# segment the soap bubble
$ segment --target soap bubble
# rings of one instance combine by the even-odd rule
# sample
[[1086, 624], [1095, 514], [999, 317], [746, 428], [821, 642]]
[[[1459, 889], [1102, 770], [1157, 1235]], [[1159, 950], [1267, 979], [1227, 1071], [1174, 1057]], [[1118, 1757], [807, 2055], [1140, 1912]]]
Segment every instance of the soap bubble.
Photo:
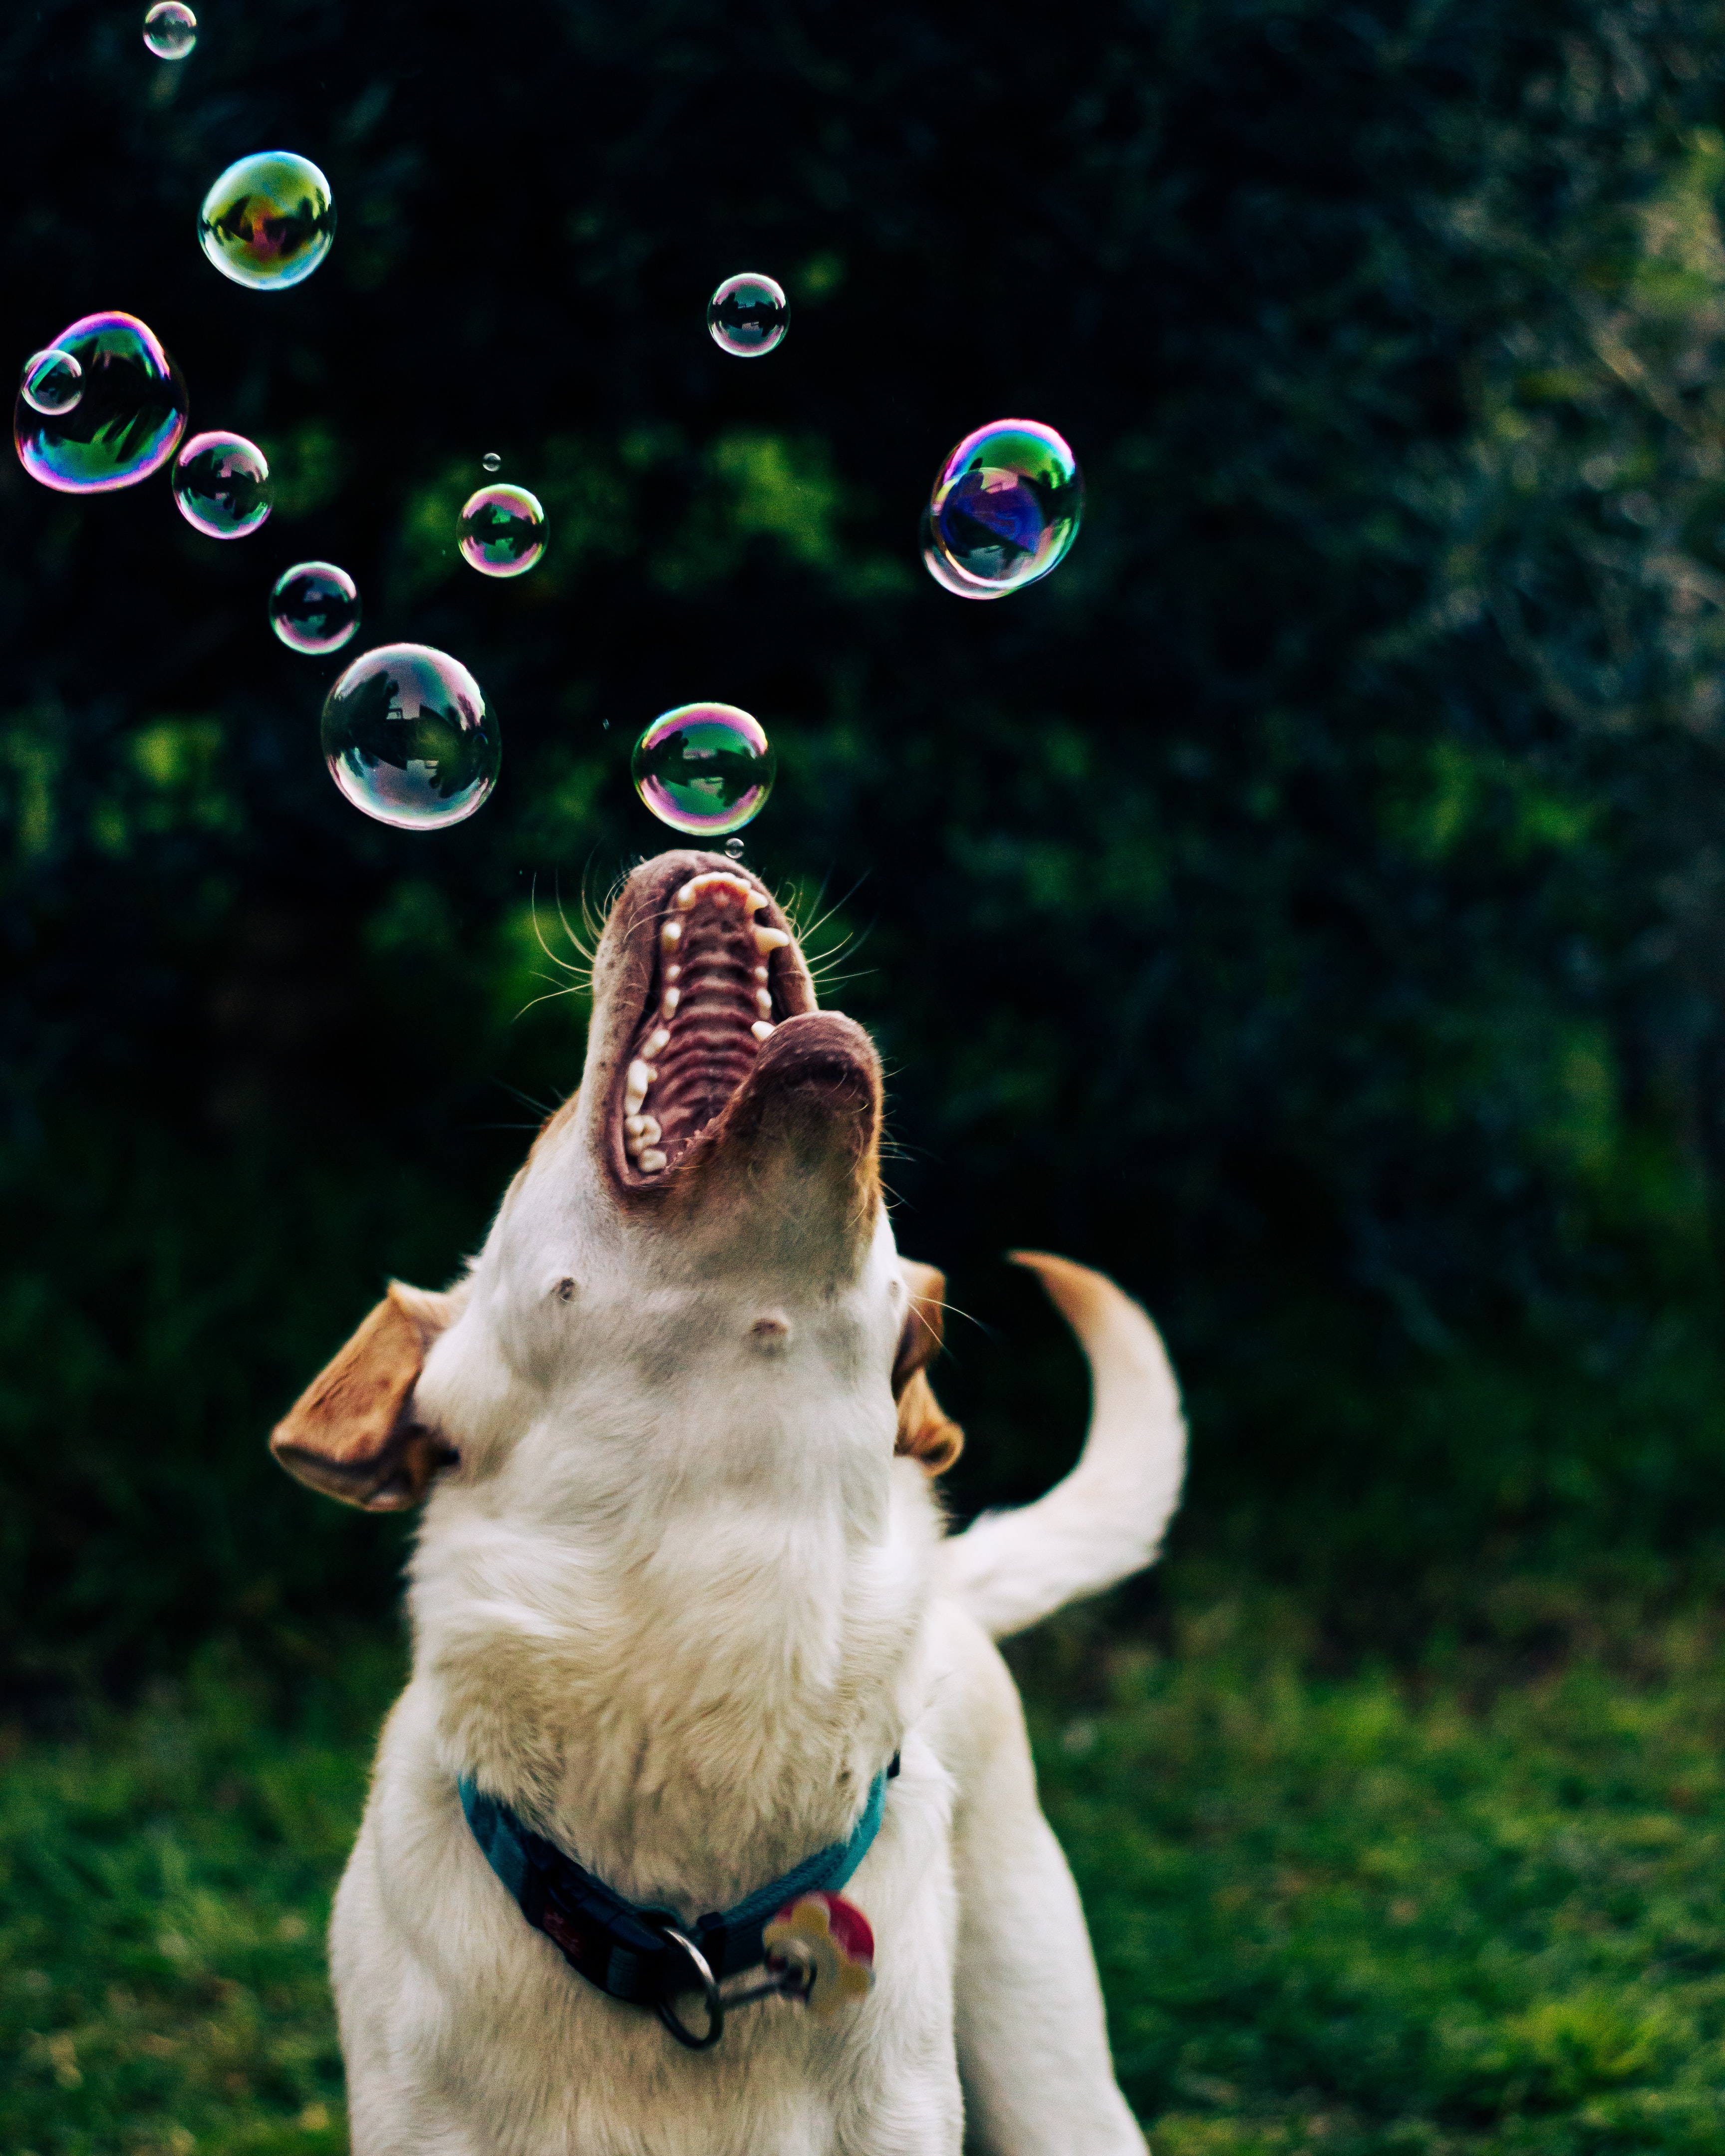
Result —
[[198, 236], [205, 254], [223, 275], [238, 283], [259, 289], [280, 290], [298, 284], [314, 271], [329, 251], [335, 229], [336, 212], [328, 182], [315, 163], [295, 153], [280, 151], [255, 153], [230, 166], [210, 188], [198, 214]]
[[362, 619], [359, 596], [354, 579], [339, 566], [324, 561], [300, 563], [285, 571], [272, 588], [268, 603], [269, 617], [275, 634], [289, 649], [316, 656], [331, 653], [344, 646], [356, 633]]
[[[1058, 432], [1035, 421], [1006, 419], [978, 429], [962, 440], [940, 469], [928, 506], [929, 533], [936, 555], [960, 577], [1003, 595], [1046, 575], [1062, 559], [1077, 534], [1083, 508], [1083, 482], [1072, 452]], [[958, 587], [940, 578], [949, 590]]]
[[69, 353], [50, 348], [34, 353], [25, 364], [21, 378], [22, 394], [26, 403], [37, 413], [54, 417], [75, 408], [83, 393], [83, 370], [78, 360]]
[[963, 599], [988, 601], [1008, 595], [1010, 586], [984, 586], [963, 575], [944, 558], [935, 542], [930, 511], [925, 506], [919, 527], [919, 545], [923, 562], [931, 577], [945, 590]]
[[427, 830], [444, 828], [471, 815], [486, 798], [496, 779], [501, 757], [499, 730], [471, 674], [449, 655], [418, 644], [396, 644], [369, 651], [353, 662], [336, 680], [322, 707], [321, 747], [332, 778], [348, 801], [378, 821], [402, 829]]
[[732, 832], [750, 822], [764, 805], [776, 776], [776, 754], [758, 721], [737, 708], [722, 703], [694, 703], [665, 712], [644, 731], [632, 753], [632, 774], [641, 800], [660, 821], [683, 833], [711, 836]]
[[470, 497], [461, 511], [459, 550], [468, 562], [482, 574], [495, 578], [509, 578], [523, 574], [537, 562], [546, 548], [547, 526], [544, 511], [536, 497], [522, 487], [501, 483], [481, 488]]
[[481, 459], [482, 468], [487, 474], [495, 474], [501, 470], [502, 459], [500, 454], [494, 452], [485, 453]]
[[745, 853], [745, 843], [741, 838], [733, 836], [726, 840], [723, 850], [728, 857], [733, 860], [740, 860]]
[[180, 0], [159, 0], [146, 13], [143, 29], [143, 41], [152, 55], [166, 60], [180, 60], [189, 54], [197, 43], [197, 20], [193, 9]]
[[268, 463], [260, 449], [244, 438], [228, 432], [207, 432], [190, 439], [180, 451], [172, 475], [172, 490], [179, 510], [193, 528], [208, 536], [227, 541], [245, 536], [259, 528], [270, 514]]
[[15, 410], [14, 438], [20, 460], [33, 478], [56, 490], [74, 493], [108, 491], [139, 482], [171, 457], [186, 427], [187, 399], [184, 382], [161, 343], [144, 323], [126, 313], [109, 311], [82, 317], [56, 338], [50, 350], [69, 355], [82, 371], [83, 393], [73, 408], [49, 415], [33, 408], [21, 389]]
[[743, 273], [727, 279], [716, 288], [707, 305], [707, 325], [715, 342], [726, 352], [745, 358], [762, 356], [782, 342], [788, 328], [788, 306], [783, 290], [773, 279], [755, 273]]

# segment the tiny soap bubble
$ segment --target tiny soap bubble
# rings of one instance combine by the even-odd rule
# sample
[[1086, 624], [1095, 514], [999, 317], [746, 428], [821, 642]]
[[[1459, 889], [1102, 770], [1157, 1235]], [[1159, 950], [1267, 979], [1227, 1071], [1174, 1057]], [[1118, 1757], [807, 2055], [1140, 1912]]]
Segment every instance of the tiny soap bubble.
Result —
[[695, 703], [666, 711], [643, 732], [632, 754], [632, 775], [641, 801], [660, 821], [684, 834], [713, 836], [737, 831], [757, 815], [771, 792], [776, 773], [776, 753], [759, 722], [746, 711], [721, 703]]
[[486, 473], [494, 475], [501, 470], [502, 459], [499, 452], [485, 453], [481, 459], [482, 468]]
[[85, 316], [70, 325], [44, 352], [67, 356], [80, 370], [81, 393], [71, 405], [49, 413], [32, 402], [21, 384], [14, 416], [14, 440], [20, 461], [33, 478], [55, 490], [71, 493], [105, 492], [139, 483], [172, 457], [185, 429], [187, 408], [185, 383], [160, 341], [143, 321], [122, 311], [110, 311]]
[[21, 387], [24, 402], [37, 413], [54, 417], [74, 409], [83, 393], [83, 370], [78, 360], [70, 353], [51, 348], [33, 354], [23, 369]]
[[145, 18], [142, 35], [146, 48], [156, 58], [172, 61], [182, 59], [193, 51], [197, 41], [198, 22], [193, 9], [181, 0], [160, 0], [149, 9]]
[[784, 290], [773, 279], [757, 273], [742, 273], [727, 279], [716, 288], [708, 304], [706, 319], [711, 336], [721, 350], [737, 357], [754, 357], [773, 352], [783, 341], [788, 328], [788, 307]]
[[426, 831], [445, 828], [475, 813], [493, 788], [501, 758], [498, 726], [473, 675], [458, 660], [429, 646], [401, 643], [376, 649], [352, 662], [332, 686], [322, 710], [321, 742], [327, 768], [347, 800], [377, 821], [403, 829]]
[[357, 631], [361, 617], [360, 600], [355, 580], [338, 565], [324, 562], [299, 563], [283, 572], [270, 592], [268, 611], [274, 633], [289, 649], [311, 655], [325, 655], [344, 646]]
[[258, 531], [270, 515], [268, 464], [261, 450], [244, 437], [223, 432], [207, 432], [191, 438], [178, 454], [172, 476], [172, 491], [182, 514], [195, 530], [215, 538], [232, 541]]
[[745, 842], [739, 837], [733, 837], [726, 840], [724, 850], [728, 856], [734, 860], [742, 859], [745, 850]]
[[945, 588], [966, 595], [1005, 595], [1045, 576], [1060, 562], [1076, 538], [1083, 514], [1083, 480], [1070, 449], [1056, 430], [1033, 420], [1006, 419], [978, 429], [958, 444], [938, 472], [927, 511], [925, 563]]
[[198, 214], [198, 237], [206, 256], [227, 278], [254, 289], [280, 290], [296, 285], [314, 272], [330, 250], [336, 216], [328, 182], [316, 165], [295, 152], [275, 151], [255, 153], [229, 166], [210, 188]]
[[544, 511], [536, 498], [525, 488], [501, 483], [482, 487], [470, 497], [461, 511], [459, 549], [465, 559], [479, 572], [495, 578], [522, 575], [536, 563], [545, 552], [547, 526]]

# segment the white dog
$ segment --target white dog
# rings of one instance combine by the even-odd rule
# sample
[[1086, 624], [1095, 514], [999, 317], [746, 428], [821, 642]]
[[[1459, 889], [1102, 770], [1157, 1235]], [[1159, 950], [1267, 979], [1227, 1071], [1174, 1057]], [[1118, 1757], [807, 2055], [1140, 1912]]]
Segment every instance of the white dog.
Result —
[[867, 1034], [816, 1003], [798, 944], [766, 891], [722, 856], [664, 855], [630, 877], [600, 941], [583, 1083], [540, 1133], [469, 1274], [445, 1294], [397, 1286], [275, 1433], [276, 1456], [313, 1486], [374, 1508], [428, 1501], [412, 1569], [413, 1678], [385, 1727], [362, 1830], [338, 1894], [331, 1938], [357, 2156], [953, 2156], [963, 2145], [1016, 2156], [1111, 2156], [1145, 2146], [1112, 2076], [1094, 1966], [1072, 1878], [1040, 1810], [1016, 1691], [991, 1640], [1147, 1563], [1178, 1497], [1184, 1439], [1174, 1380], [1148, 1319], [1102, 1277], [1053, 1257], [1026, 1255], [1090, 1356], [1096, 1410], [1080, 1466], [1041, 1501], [946, 1539], [929, 1481], [959, 1444], [926, 1380], [940, 1334], [941, 1276], [898, 1258], [878, 1185], [880, 1071]]

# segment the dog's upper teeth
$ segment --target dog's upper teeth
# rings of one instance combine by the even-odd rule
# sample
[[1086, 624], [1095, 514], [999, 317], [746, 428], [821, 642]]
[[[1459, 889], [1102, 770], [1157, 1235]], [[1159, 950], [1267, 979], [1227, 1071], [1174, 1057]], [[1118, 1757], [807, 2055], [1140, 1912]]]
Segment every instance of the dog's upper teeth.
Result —
[[650, 1058], [660, 1053], [670, 1040], [669, 1030], [663, 1026], [659, 1026], [642, 1045], [642, 1056]]
[[662, 996], [661, 1015], [668, 1020], [675, 1013], [680, 998], [680, 990], [673, 985], [665, 988]]
[[666, 950], [674, 949], [680, 939], [683, 932], [682, 924], [674, 920], [667, 920], [661, 929], [661, 943]]
[[761, 1019], [753, 1023], [751, 1029], [752, 1034], [758, 1042], [764, 1042], [775, 1029], [772, 1024], [764, 1019]]
[[752, 932], [757, 947], [763, 957], [769, 956], [775, 950], [788, 945], [791, 941], [790, 936], [784, 931], [773, 927], [754, 925]]
[[638, 1167], [643, 1173], [657, 1173], [667, 1165], [667, 1155], [659, 1149], [649, 1149], [642, 1152], [639, 1156]]
[[625, 1116], [632, 1116], [638, 1113], [652, 1082], [653, 1074], [644, 1060], [638, 1058], [630, 1063], [626, 1076], [625, 1101]]
[[675, 983], [680, 979], [682, 970], [680, 963], [671, 963], [664, 967], [664, 978], [667, 983]]
[[753, 968], [753, 977], [758, 984], [766, 985], [769, 978], [768, 968], [764, 963]]
[[768, 903], [765, 894], [756, 890], [741, 876], [724, 871], [715, 870], [701, 873], [678, 890], [674, 901], [679, 909], [685, 911], [692, 908], [702, 892], [711, 891], [716, 902], [721, 903], [732, 895], [737, 896], [746, 914]]
[[773, 1000], [770, 992], [763, 988], [757, 990], [756, 996], [757, 1008], [762, 1019], [770, 1019], [773, 1009]]

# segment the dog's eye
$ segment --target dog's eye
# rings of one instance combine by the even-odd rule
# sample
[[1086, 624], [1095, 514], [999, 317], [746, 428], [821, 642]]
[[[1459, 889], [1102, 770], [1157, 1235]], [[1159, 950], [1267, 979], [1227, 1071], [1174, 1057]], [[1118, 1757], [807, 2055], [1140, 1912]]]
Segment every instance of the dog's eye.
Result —
[[563, 1303], [567, 1303], [573, 1300], [577, 1291], [577, 1283], [572, 1277], [563, 1277], [557, 1281], [553, 1291], [556, 1299]]

